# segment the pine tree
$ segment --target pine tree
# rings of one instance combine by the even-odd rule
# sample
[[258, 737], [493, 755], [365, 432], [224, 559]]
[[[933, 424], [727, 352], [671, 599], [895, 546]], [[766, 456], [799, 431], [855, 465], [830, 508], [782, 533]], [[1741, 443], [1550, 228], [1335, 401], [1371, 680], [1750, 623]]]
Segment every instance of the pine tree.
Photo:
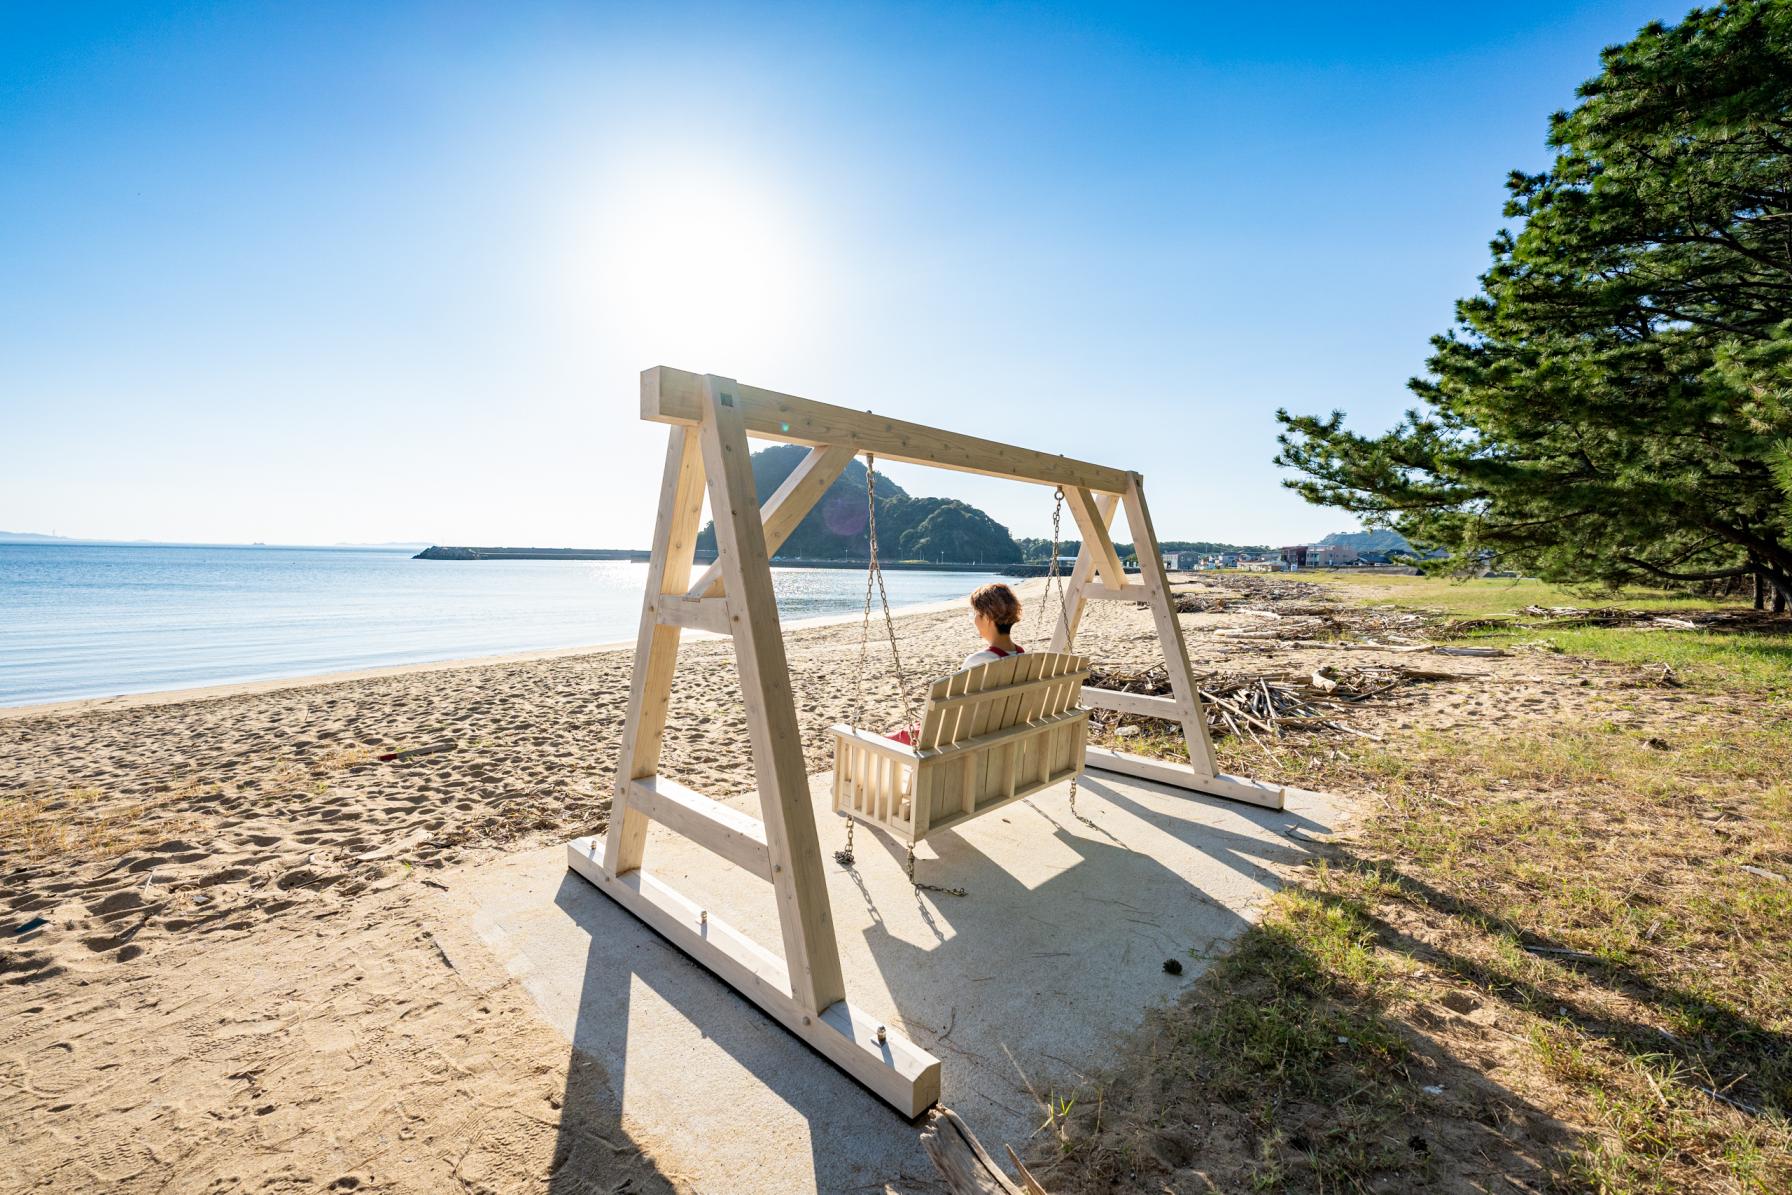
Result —
[[1523, 227], [1497, 235], [1479, 294], [1458, 304], [1456, 326], [1433, 340], [1427, 375], [1409, 384], [1423, 403], [1383, 436], [1347, 431], [1343, 416], [1279, 416], [1285, 427], [1277, 462], [1304, 474], [1287, 483], [1314, 502], [1343, 507], [1424, 545], [1444, 545], [1463, 558], [1487, 553], [1569, 582], [1691, 581], [1756, 576], [1792, 593], [1792, 512], [1774, 471], [1792, 431], [1792, 3], [1755, 0], [1694, 11], [1676, 26], [1653, 24], [1603, 55], [1603, 72], [1580, 88], [1578, 106], [1550, 121], [1554, 164], [1540, 175], [1513, 174], [1505, 214]]

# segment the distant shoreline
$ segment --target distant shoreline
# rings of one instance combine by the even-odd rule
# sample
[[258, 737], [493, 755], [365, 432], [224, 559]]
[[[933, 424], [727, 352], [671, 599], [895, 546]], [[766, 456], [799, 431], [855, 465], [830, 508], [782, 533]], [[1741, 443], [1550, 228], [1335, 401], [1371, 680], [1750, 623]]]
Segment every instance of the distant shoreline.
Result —
[[[521, 560], [589, 560], [643, 563], [652, 559], [650, 550], [543, 548], [432, 545], [416, 554], [412, 559], [448, 561]], [[1008, 576], [1044, 575], [1047, 565], [1016, 562], [990, 563], [883, 560], [879, 566], [886, 570], [995, 573]], [[865, 570], [866, 560], [772, 557], [772, 567]], [[716, 558], [715, 551], [697, 550], [694, 555], [697, 562], [707, 564]]]
[[[634, 651], [634, 640], [619, 640], [600, 643], [374, 666], [366, 668], [265, 677], [183, 688], [150, 690], [76, 698], [26, 705], [0, 706], [0, 721], [22, 718], [80, 714], [250, 695], [313, 686], [398, 677], [405, 675]], [[785, 635], [799, 630], [841, 625], [861, 620], [862, 610], [847, 613], [820, 615], [781, 623]], [[925, 615], [961, 608], [962, 599], [894, 607], [892, 612], [898, 617]], [[687, 629], [682, 633], [687, 642], [727, 638], [711, 632]]]

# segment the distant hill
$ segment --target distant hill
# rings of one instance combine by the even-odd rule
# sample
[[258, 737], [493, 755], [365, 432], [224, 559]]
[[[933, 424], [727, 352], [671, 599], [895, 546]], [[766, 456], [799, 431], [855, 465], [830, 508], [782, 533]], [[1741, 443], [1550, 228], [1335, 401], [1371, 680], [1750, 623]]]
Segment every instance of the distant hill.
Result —
[[62, 543], [79, 542], [66, 537], [36, 533], [0, 531], [0, 543]]
[[1205, 541], [1162, 540], [1159, 545], [1164, 552], [1192, 552], [1200, 554], [1237, 553], [1255, 553], [1268, 551], [1267, 545], [1244, 545]]
[[[880, 474], [877, 485], [880, 556], [888, 559], [964, 563], [1011, 563], [1021, 561], [1021, 550], [1008, 531], [985, 512], [959, 500], [910, 496], [900, 485]], [[830, 560], [862, 560], [868, 557], [865, 465], [855, 458], [777, 552], [779, 557]], [[797, 467], [809, 450], [801, 445], [777, 444], [753, 452], [751, 461], [757, 495], [763, 503]], [[699, 532], [697, 549], [714, 551], [716, 544], [713, 521]]]
[[1323, 546], [1340, 546], [1353, 548], [1360, 552], [1392, 552], [1397, 551], [1410, 552], [1414, 551], [1406, 539], [1398, 532], [1386, 529], [1367, 529], [1354, 532], [1331, 533], [1318, 542]]
[[[1241, 545], [1209, 541], [1161, 540], [1159, 548], [1164, 552], [1190, 552], [1202, 555], [1225, 553], [1255, 553], [1268, 551], [1263, 545]], [[1036, 563], [1049, 561], [1051, 553], [1050, 541], [1040, 538], [1024, 538], [1018, 541], [1026, 561]], [[1081, 540], [1074, 538], [1064, 538], [1059, 543], [1060, 554], [1065, 556], [1074, 555], [1080, 550]], [[1135, 546], [1132, 542], [1116, 540], [1114, 545], [1124, 561], [1135, 556]], [[1067, 529], [1074, 530], [1074, 525], [1066, 518], [1065, 523]]]

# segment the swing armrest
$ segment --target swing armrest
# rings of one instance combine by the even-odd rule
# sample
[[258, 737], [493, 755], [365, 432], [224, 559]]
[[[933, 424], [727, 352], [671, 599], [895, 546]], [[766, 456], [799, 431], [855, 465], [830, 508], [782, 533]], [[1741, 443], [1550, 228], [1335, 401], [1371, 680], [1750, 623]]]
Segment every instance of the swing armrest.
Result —
[[831, 732], [836, 740], [848, 740], [855, 744], [885, 755], [901, 763], [912, 764], [917, 761], [917, 752], [913, 747], [899, 743], [879, 735], [842, 724], [831, 726]]

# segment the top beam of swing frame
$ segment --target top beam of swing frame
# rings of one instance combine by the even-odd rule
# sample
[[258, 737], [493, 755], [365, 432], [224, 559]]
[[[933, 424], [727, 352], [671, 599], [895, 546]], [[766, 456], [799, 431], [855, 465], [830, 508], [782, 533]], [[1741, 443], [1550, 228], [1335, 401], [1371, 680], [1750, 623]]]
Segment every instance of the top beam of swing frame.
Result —
[[[1051, 486], [1076, 487], [1117, 495], [1125, 492], [1134, 475], [1129, 472], [1058, 455], [1040, 452], [745, 385], [738, 385], [736, 399], [749, 437], [808, 445], [847, 445], [882, 458]], [[644, 420], [672, 424], [695, 425], [701, 423], [704, 398], [704, 375], [658, 365], [641, 374], [641, 415]]]

